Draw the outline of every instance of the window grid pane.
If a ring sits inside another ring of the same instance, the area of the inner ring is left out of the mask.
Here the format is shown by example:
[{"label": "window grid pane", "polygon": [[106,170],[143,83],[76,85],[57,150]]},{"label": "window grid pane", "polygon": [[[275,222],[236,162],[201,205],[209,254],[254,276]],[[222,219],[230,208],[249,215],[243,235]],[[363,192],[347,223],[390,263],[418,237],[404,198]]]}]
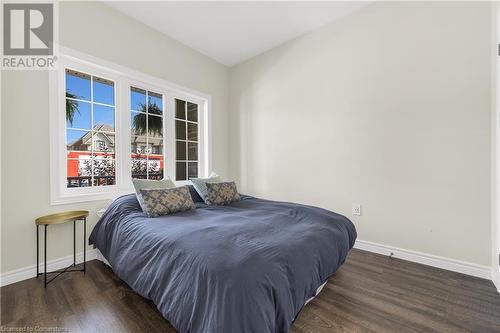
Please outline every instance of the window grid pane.
[{"label": "window grid pane", "polygon": [[176,160],[186,160],[187,158],[186,149],[187,151],[186,142],[184,141],[177,140],[176,145]]},{"label": "window grid pane", "polygon": [[198,161],[198,144],[193,142],[188,142],[188,160],[191,161]]},{"label": "window grid pane", "polygon": [[187,166],[186,162],[181,162],[177,161],[176,164],[176,180],[178,181],[187,180]]},{"label": "window grid pane", "polygon": [[164,110],[163,95],[142,88],[130,87],[131,101],[131,174],[132,178],[143,179],[151,179],[158,180],[163,178],[164,173],[163,134],[163,118]]},{"label": "window grid pane", "polygon": [[198,177],[198,163],[196,162],[188,162],[188,179],[194,178]]},{"label": "window grid pane", "polygon": [[187,120],[189,121],[198,122],[198,105],[193,103],[188,103],[187,108]]},{"label": "window grid pane", "polygon": [[175,118],[184,120],[185,118],[186,120],[186,115],[185,110],[186,106],[186,102],[178,99],[176,99],[175,102],[176,109],[175,112]]},{"label": "window grid pane", "polygon": [[[66,109],[67,187],[80,187],[113,185],[116,183],[114,142],[115,138],[115,83],[110,80],[71,70],[66,68]],[[94,112],[101,112],[96,116]]]},{"label": "window grid pane", "polygon": [[176,180],[186,180],[198,176],[198,122],[198,105],[196,104],[176,99],[175,101],[176,109],[175,113],[176,145]]}]

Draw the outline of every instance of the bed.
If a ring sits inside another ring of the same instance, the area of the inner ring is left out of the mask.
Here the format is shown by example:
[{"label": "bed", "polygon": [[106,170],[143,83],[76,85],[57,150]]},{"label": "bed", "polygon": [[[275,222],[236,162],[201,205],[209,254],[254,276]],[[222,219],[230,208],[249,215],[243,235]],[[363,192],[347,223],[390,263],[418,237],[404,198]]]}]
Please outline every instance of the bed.
[{"label": "bed", "polygon": [[143,213],[135,195],[131,194],[116,199],[105,212],[92,231],[90,241],[102,254],[118,277],[123,280],[140,295],[153,301],[164,317],[180,332],[206,333],[287,332],[301,309],[317,292],[344,261],[357,236],[355,228],[351,221],[343,216],[324,209],[291,203],[270,201],[241,195],[241,201],[225,206],[208,206],[201,202],[195,202],[198,209],[150,219]]}]

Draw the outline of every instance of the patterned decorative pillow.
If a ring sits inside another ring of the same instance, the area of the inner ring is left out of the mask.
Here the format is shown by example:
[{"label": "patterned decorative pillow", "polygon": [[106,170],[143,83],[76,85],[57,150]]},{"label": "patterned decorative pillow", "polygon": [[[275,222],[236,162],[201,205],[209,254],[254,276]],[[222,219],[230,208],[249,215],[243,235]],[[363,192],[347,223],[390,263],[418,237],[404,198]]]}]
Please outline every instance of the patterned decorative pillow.
[{"label": "patterned decorative pillow", "polygon": [[141,190],[154,189],[167,189],[176,187],[174,183],[167,177],[163,178],[165,179],[159,180],[154,180],[136,179],[132,179],[133,185],[135,189],[137,198],[140,205],[144,212],[147,210],[144,201],[140,192]]},{"label": "patterned decorative pillow", "polygon": [[209,205],[226,205],[240,200],[240,198],[235,182],[231,182],[211,183],[206,183],[207,189],[207,194],[206,203]]},{"label": "patterned decorative pillow", "polygon": [[154,217],[161,216],[183,211],[194,209],[195,206],[187,186],[180,187],[169,189],[165,189],[139,190],[144,201],[145,207],[146,208],[145,213],[150,217]]}]

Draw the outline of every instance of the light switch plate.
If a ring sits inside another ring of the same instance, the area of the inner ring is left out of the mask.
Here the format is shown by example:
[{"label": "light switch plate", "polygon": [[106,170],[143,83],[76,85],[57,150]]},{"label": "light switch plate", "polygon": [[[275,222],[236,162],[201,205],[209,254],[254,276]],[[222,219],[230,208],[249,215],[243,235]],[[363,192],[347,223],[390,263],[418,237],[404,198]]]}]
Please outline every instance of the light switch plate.
[{"label": "light switch plate", "polygon": [[361,216],[361,204],[357,203],[353,203],[352,206],[352,215],[359,216]]}]

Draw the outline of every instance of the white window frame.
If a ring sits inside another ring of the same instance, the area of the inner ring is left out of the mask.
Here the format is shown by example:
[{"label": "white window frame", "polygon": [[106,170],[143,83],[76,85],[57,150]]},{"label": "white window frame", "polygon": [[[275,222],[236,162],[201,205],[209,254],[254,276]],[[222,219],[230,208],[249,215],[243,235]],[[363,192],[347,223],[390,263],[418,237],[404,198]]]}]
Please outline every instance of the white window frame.
[{"label": "white window frame", "polygon": [[[173,104],[171,108],[173,115],[172,129],[170,129],[172,132],[174,137],[173,142],[173,147],[170,148],[176,153],[176,128],[175,124],[177,120],[175,110],[175,100],[178,99],[186,102],[186,108],[188,103],[198,104],[198,119],[197,123],[199,130],[199,135],[197,143],[198,145],[198,177],[208,177],[208,171],[200,174],[200,170],[204,170],[204,162],[207,158],[202,153],[207,151],[204,147],[205,143],[204,137],[200,137],[200,133],[203,133],[203,125],[206,123],[205,118],[205,112],[200,112],[200,108],[201,106],[196,100],[192,99],[187,96],[177,95],[173,95],[171,100]],[[170,161],[172,165],[170,166],[174,172],[173,177],[174,181],[179,184],[191,184],[190,180],[178,181],[175,180],[176,174],[176,169],[177,155],[175,155],[173,159]],[[188,147],[188,142],[193,142],[188,139],[187,135],[188,123],[194,123],[187,120],[187,108],[186,111],[186,120],[184,120],[186,124],[186,140],[179,140],[186,142],[186,147]],[[186,178],[188,178],[188,168],[186,165]],[[188,152],[186,150],[186,162],[188,162],[187,157]]]},{"label": "white window frame", "polygon": [[[133,192],[131,173],[131,124],[130,86],[156,92],[163,95],[164,165],[164,176],[170,178],[178,185],[190,184],[190,181],[175,181],[175,98],[198,104],[199,119],[198,132],[199,139],[198,144],[198,177],[207,177],[211,168],[211,96],[119,65],[61,46],[58,62],[58,69],[51,71],[49,75],[50,133],[50,171],[51,205],[79,202],[110,199],[124,194]],[[65,106],[65,68],[113,80],[115,84],[115,170],[116,180],[115,185],[68,188],[66,184],[67,169],[66,164],[66,129]]]}]

